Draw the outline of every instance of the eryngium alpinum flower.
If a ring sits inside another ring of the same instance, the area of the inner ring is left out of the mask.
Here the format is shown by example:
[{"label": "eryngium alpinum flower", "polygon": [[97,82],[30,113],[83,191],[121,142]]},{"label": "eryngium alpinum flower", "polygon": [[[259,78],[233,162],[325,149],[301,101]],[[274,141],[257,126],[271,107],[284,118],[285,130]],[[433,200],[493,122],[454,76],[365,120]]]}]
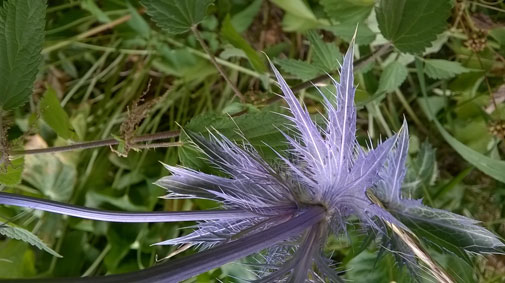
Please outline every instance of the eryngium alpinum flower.
[{"label": "eryngium alpinum flower", "polygon": [[[188,133],[194,142],[215,166],[224,172],[228,177],[215,176],[189,169],[165,165],[172,175],[161,179],[156,183],[170,191],[166,198],[204,198],[221,202],[224,208],[250,211],[252,215],[245,218],[202,221],[191,234],[159,243],[171,245],[186,244],[199,246],[205,249],[274,227],[310,209],[319,208],[322,214],[317,216],[307,229],[290,233],[281,241],[270,239],[267,232],[262,240],[270,247],[255,256],[257,265],[254,270],[262,282],[284,281],[289,282],[340,282],[340,277],[322,251],[329,234],[344,235],[350,218],[358,219],[365,229],[372,229],[385,238],[399,241],[388,241],[389,249],[398,251],[400,262],[409,264],[412,270],[416,269],[415,260],[424,253],[409,228],[396,217],[425,207],[418,201],[401,198],[401,186],[405,173],[405,162],[408,144],[407,126],[405,122],[399,133],[373,148],[369,145],[367,151],[358,143],[356,137],[356,111],[354,103],[353,66],[353,46],[352,43],[344,58],[340,73],[340,82],[333,81],[335,96],[327,99],[323,94],[326,116],[323,125],[314,123],[305,106],[300,104],[279,72],[272,66],[290,113],[286,118],[295,126],[283,132],[289,146],[287,152],[278,153],[279,163],[272,165],[263,160],[259,153],[246,141],[240,146],[218,133],[210,133],[210,140],[196,134]],[[489,231],[475,225],[472,220],[443,211],[435,210],[451,218],[473,225],[479,232],[487,234],[497,247],[503,245]],[[418,259],[429,268],[438,269],[436,263]],[[447,277],[440,269],[441,277]],[[391,228],[395,233],[391,236]]]}]

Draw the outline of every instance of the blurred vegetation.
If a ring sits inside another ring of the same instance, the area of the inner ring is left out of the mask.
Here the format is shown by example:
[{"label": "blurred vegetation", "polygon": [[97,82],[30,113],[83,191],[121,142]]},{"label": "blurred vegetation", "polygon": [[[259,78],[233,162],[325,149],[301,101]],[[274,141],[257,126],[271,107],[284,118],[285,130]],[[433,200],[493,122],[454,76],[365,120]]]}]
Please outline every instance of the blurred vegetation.
[{"label": "blurred vegetation", "polygon": [[[180,164],[204,171],[214,170],[191,147],[184,144],[185,136],[176,137],[182,127],[203,133],[208,128],[214,128],[239,141],[242,133],[268,160],[275,157],[265,144],[278,148],[285,146],[276,128],[286,121],[272,111],[283,111],[266,57],[277,65],[297,94],[316,117],[322,111],[320,95],[314,84],[325,94],[333,90],[327,74],[338,76],[339,61],[357,27],[356,74],[359,136],[364,143],[369,137],[376,141],[399,130],[404,117],[409,121],[411,139],[407,191],[431,206],[448,210],[482,221],[483,226],[505,237],[505,56],[505,4],[501,1],[467,0],[377,0],[193,0],[190,22],[179,24],[169,17],[181,17],[163,4],[177,1],[97,1],[48,1],[45,13],[45,39],[35,23],[26,27],[25,38],[31,47],[26,53],[32,60],[17,62],[20,70],[40,65],[38,75],[26,73],[18,77],[0,77],[0,132],[1,190],[101,209],[135,211],[207,209],[216,205],[209,201],[163,200],[164,190],[152,184],[167,173],[160,163]],[[178,248],[151,244],[187,233],[190,223],[122,224],[86,220],[1,205],[0,220],[6,222],[0,230],[5,237],[0,241],[0,278],[89,276],[128,272],[149,267]],[[387,255],[376,261],[376,250],[361,250],[354,240],[365,235],[350,235],[342,239],[333,239],[327,248],[334,260],[343,263],[346,278],[359,282],[410,282]],[[462,282],[501,282],[505,276],[505,256],[471,257],[471,266],[453,255],[444,255],[434,250],[435,258]],[[251,276],[244,265],[229,264],[208,274],[198,275],[195,282],[233,282]],[[112,146],[45,154],[26,154],[23,150],[62,146],[79,142],[112,139]],[[10,60],[7,47],[13,39],[0,32],[0,65]],[[139,142],[137,137],[169,131],[175,135],[161,142]],[[35,79],[33,91],[14,82]],[[19,88],[18,96],[7,97],[8,87]],[[4,10],[12,0],[3,0]],[[191,249],[176,256],[195,252]]]}]

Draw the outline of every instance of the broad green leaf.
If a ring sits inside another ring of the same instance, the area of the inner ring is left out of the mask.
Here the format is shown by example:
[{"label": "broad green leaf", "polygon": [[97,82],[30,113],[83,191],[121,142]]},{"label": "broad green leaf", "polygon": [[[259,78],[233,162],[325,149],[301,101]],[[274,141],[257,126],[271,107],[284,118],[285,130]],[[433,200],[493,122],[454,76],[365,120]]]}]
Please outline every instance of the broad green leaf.
[{"label": "broad green leaf", "polygon": [[254,0],[248,7],[243,10],[233,15],[231,19],[231,22],[236,31],[240,33],[244,32],[249,27],[260,10],[262,4],[262,0]]},{"label": "broad green leaf", "polygon": [[255,70],[261,73],[266,73],[267,69],[257,52],[250,45],[234,28],[230,20],[229,14],[224,19],[221,30],[221,35],[227,40],[234,46],[244,51],[249,60],[249,61]]},{"label": "broad green leaf", "polygon": [[10,186],[18,184],[21,182],[21,176],[23,171],[24,165],[24,157],[18,157],[10,162],[9,166],[6,167],[5,172],[0,163],[0,184]]},{"label": "broad green leaf", "polygon": [[45,16],[46,4],[45,0],[11,0],[3,2],[3,7],[0,7],[0,109],[9,110],[23,105],[31,95],[33,86],[42,58],[40,54],[44,40]]},{"label": "broad green leaf", "polygon": [[34,276],[36,274],[35,263],[35,256],[32,250],[28,248],[28,244],[20,241],[10,240],[0,242],[0,272],[2,279],[11,278],[26,278]]},{"label": "broad green leaf", "polygon": [[342,62],[342,55],[335,44],[329,43],[324,42],[316,32],[311,31],[307,33],[307,37],[310,42],[313,49],[313,63],[318,66],[321,67],[323,71],[327,72],[331,72],[335,70],[339,67],[339,62]]},{"label": "broad green leaf", "polygon": [[329,17],[341,23],[351,23],[354,25],[366,19],[370,14],[374,6],[375,2],[374,0],[322,0],[321,5],[323,6],[326,13]]},{"label": "broad green leaf", "polygon": [[41,100],[39,105],[42,118],[59,136],[65,139],[69,139],[75,137],[75,133],[71,124],[69,118],[67,114],[61,106],[58,98],[54,89],[48,86]]},{"label": "broad green leaf", "polygon": [[377,92],[389,92],[393,91],[399,87],[400,87],[407,77],[408,71],[406,67],[400,63],[395,61],[386,66],[380,77],[379,86]]},{"label": "broad green leaf", "polygon": [[72,165],[65,163],[56,155],[45,154],[43,155],[33,155],[25,156],[25,169],[23,173],[23,179],[42,192],[46,196],[53,200],[67,202],[72,194],[74,185],[76,181],[77,175],[76,168]]},{"label": "broad green leaf", "polygon": [[[356,28],[356,23],[349,24],[340,24],[332,26],[323,27],[324,29],[329,31],[336,35],[336,36],[340,37],[347,42],[351,41],[354,35]],[[376,39],[376,35],[366,24],[362,24],[358,26],[355,42],[358,45],[366,45],[370,43]]]},{"label": "broad green leaf", "polygon": [[412,53],[421,53],[436,39],[438,34],[445,30],[447,24],[446,21],[450,14],[452,1],[448,0],[381,0],[379,5],[376,9],[376,12],[379,28],[384,37],[391,41],[396,47],[403,52]]},{"label": "broad green leaf", "polygon": [[277,63],[283,71],[292,75],[304,81],[312,79],[318,75],[323,73],[321,69],[316,66],[312,64],[307,63],[307,62],[289,58],[287,59],[275,59],[275,63]]},{"label": "broad green leaf", "polygon": [[40,239],[36,235],[29,231],[20,227],[15,226],[9,223],[7,223],[0,227],[0,234],[1,234],[9,238],[19,240],[27,243],[56,257],[63,257],[48,246]]},{"label": "broad green leaf", "polygon": [[297,17],[308,19],[315,21],[317,20],[316,16],[314,14],[311,9],[307,6],[303,0],[272,0],[272,2],[283,9],[287,12]]},{"label": "broad green leaf", "polygon": [[435,79],[448,79],[462,73],[468,72],[471,70],[461,65],[459,62],[445,60],[441,59],[424,59],[425,67],[424,71],[430,78]]},{"label": "broad green leaf", "polygon": [[131,15],[131,19],[127,22],[130,27],[134,30],[141,36],[144,38],[148,38],[150,34],[151,30],[148,24],[135,8],[129,3],[131,2],[127,2],[127,4],[128,10]]},{"label": "broad green leaf", "polygon": [[189,31],[191,27],[196,25],[202,21],[206,15],[208,6],[214,2],[214,0],[142,0],[141,2],[146,8],[147,13],[158,26],[168,33],[175,34],[183,33]]},{"label": "broad green leaf", "polygon": [[502,251],[505,245],[492,233],[483,227],[477,225],[478,221],[468,218],[443,210],[431,208],[426,206],[419,205],[417,206],[408,206],[400,208],[391,209],[391,213],[396,217],[422,239],[424,237],[428,240],[438,244],[440,248],[445,248],[450,250],[450,247],[444,247],[449,243],[457,247],[471,252],[482,253]]},{"label": "broad green leaf", "polygon": [[122,223],[111,223],[107,232],[107,238],[111,246],[111,250],[107,254],[104,259],[104,262],[108,270],[115,270],[120,262],[127,254],[130,250],[132,245],[136,240],[138,236],[142,229],[146,229],[147,226],[146,223],[130,223],[126,224]]}]

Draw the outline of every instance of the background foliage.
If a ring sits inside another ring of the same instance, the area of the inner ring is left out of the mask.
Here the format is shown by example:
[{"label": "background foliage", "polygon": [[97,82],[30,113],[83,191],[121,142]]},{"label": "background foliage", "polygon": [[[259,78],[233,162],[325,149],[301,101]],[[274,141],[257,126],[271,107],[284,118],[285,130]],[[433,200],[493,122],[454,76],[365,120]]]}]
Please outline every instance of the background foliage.
[{"label": "background foliage", "polygon": [[[134,136],[184,128],[203,133],[212,126],[238,142],[245,136],[270,161],[276,157],[265,144],[279,149],[285,146],[277,129],[286,121],[272,111],[283,111],[266,63],[267,56],[277,65],[317,119],[322,99],[312,83],[320,85],[323,94],[330,91],[327,73],[337,76],[338,63],[357,27],[357,74],[358,133],[364,142],[369,134],[374,142],[399,130],[403,116],[409,121],[411,137],[407,191],[431,206],[448,210],[482,221],[484,226],[501,236],[505,236],[505,145],[503,141],[505,134],[505,5],[501,1],[451,0],[215,0],[71,1],[52,1],[26,0],[2,0],[0,12],[0,190],[104,209],[134,211],[203,209],[215,207],[210,201],[159,200],[164,191],[151,183],[167,173],[158,162],[181,164],[205,171],[214,170],[188,145],[146,150],[130,144]],[[151,244],[185,233],[187,224],[112,224],[2,206],[0,217],[5,224],[0,227],[0,278],[43,276],[52,277],[112,274],[147,268],[174,251],[174,247],[155,246]],[[335,260],[344,263],[346,278],[359,282],[409,282],[409,276],[393,264],[393,259],[385,255],[377,261],[377,251],[358,245],[365,235],[351,234],[347,238],[333,239],[327,248]],[[444,254],[434,244],[431,253],[461,282],[500,282],[505,275],[505,257],[498,255],[484,257]],[[118,147],[33,155],[14,154],[20,149],[41,148],[109,138],[118,140]],[[218,278],[226,282],[251,276],[242,264],[230,264],[194,280],[207,283]],[[225,81],[213,64],[213,57],[231,83]],[[168,141],[188,141],[183,134]],[[450,236],[432,241],[452,242]],[[188,249],[177,256],[194,252]]]}]

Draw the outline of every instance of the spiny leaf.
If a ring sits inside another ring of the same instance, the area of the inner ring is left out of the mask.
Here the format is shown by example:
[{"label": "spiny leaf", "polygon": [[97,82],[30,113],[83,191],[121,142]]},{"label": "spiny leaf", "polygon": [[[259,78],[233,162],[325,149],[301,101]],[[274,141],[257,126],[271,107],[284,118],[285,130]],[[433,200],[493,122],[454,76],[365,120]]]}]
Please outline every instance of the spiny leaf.
[{"label": "spiny leaf", "polygon": [[424,71],[430,78],[435,79],[448,79],[462,73],[469,72],[469,69],[461,65],[461,63],[457,62],[439,59],[424,59],[425,67]]},{"label": "spiny leaf", "polygon": [[35,79],[38,72],[38,68],[42,60],[41,52],[44,39],[46,0],[40,0],[34,1],[30,0],[11,0],[3,2],[3,7],[0,7],[0,107],[7,111],[23,105],[30,97]]},{"label": "spiny leaf", "polygon": [[439,33],[446,29],[446,19],[449,17],[451,9],[451,0],[381,0],[379,5],[376,9],[377,18],[380,29],[385,38],[389,39],[400,51],[411,53],[420,53],[434,41]]},{"label": "spiny leaf", "polygon": [[208,6],[214,2],[214,0],[142,0],[141,3],[147,8],[147,13],[159,27],[168,33],[175,34],[180,34],[189,31],[192,26],[196,25],[202,21],[206,15]]},{"label": "spiny leaf", "polygon": [[20,227],[15,226],[7,223],[0,227],[0,234],[1,234],[9,238],[20,240],[38,248],[41,250],[45,251],[56,257],[63,257],[55,251],[49,247],[40,239],[36,235],[29,231]]},{"label": "spiny leaf", "polygon": [[426,206],[418,205],[401,208],[393,209],[392,214],[399,217],[403,223],[413,230],[415,234],[421,233],[425,236],[430,234],[453,245],[465,250],[478,253],[491,253],[501,251],[505,245],[492,233],[483,227],[477,225],[477,221],[443,210],[431,208]]},{"label": "spiny leaf", "polygon": [[310,42],[314,52],[313,55],[314,56],[313,61],[314,64],[322,68],[323,71],[328,72],[333,71],[339,67],[339,62],[342,62],[342,55],[335,44],[329,43],[324,42],[316,32],[312,31],[307,33],[307,37]]}]

